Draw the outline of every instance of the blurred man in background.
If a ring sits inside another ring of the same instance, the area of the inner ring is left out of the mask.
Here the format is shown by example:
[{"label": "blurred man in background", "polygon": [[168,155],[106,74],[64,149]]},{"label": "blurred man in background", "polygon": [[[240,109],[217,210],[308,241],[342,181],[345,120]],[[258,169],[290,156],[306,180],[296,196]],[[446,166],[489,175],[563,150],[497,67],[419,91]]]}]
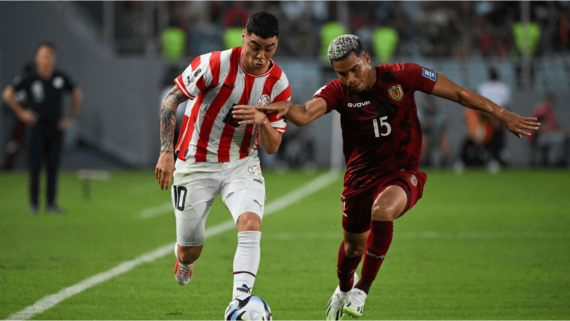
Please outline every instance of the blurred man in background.
[{"label": "blurred man in background", "polygon": [[[3,98],[14,110],[19,119],[31,127],[31,135],[29,145],[30,189],[30,214],[37,214],[39,207],[39,182],[42,163],[46,162],[47,172],[47,211],[53,213],[63,213],[62,209],[58,206],[56,200],[57,176],[63,140],[63,133],[75,116],[78,110],[82,95],[80,89],[63,73],[54,69],[56,58],[56,50],[53,44],[45,42],[40,44],[37,48],[35,60],[35,72],[15,79],[12,84],[6,87],[3,94]],[[65,92],[72,93],[73,101],[70,115],[65,116],[62,109],[62,97]],[[24,108],[18,101],[23,97],[16,97],[16,93],[26,97],[28,108]]]},{"label": "blurred man in background", "polygon": [[542,166],[553,166],[564,167],[568,165],[569,144],[569,136],[567,132],[559,127],[555,117],[554,108],[556,101],[556,97],[552,92],[545,95],[545,101],[537,106],[533,112],[532,116],[537,118],[542,124],[541,129],[529,137],[529,141],[537,152],[532,153],[532,158],[542,158],[537,162]]},{"label": "blurred man in background", "polygon": [[[444,113],[440,111],[433,97],[428,97],[424,105],[420,107],[418,105],[418,117],[421,125],[423,138],[422,141],[422,151],[420,159],[420,166],[431,166],[435,164],[441,166],[445,166],[448,164],[450,151],[449,140],[446,133],[447,127]],[[436,157],[439,161],[435,161]]]}]

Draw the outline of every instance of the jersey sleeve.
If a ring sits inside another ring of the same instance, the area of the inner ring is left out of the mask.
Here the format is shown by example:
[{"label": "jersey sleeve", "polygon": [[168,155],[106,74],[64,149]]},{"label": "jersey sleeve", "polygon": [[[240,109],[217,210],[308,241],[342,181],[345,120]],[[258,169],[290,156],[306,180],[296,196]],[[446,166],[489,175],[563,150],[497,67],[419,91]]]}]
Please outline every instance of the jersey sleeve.
[{"label": "jersey sleeve", "polygon": [[207,54],[205,55],[199,56],[186,68],[182,74],[175,79],[175,83],[180,90],[188,99],[192,100],[196,98],[205,88],[209,87],[212,81],[212,74],[210,68],[209,58],[211,54]]},{"label": "jersey sleeve", "polygon": [[408,86],[414,90],[418,90],[428,94],[432,92],[436,82],[438,74],[436,71],[411,63],[403,63],[404,71],[404,75],[406,79]]},{"label": "jersey sleeve", "polygon": [[322,87],[314,94],[313,99],[319,98],[323,98],[326,102],[327,108],[326,114],[337,108],[343,96],[343,92],[342,83],[340,80],[333,80]]},{"label": "jersey sleeve", "polygon": [[[270,96],[275,97],[272,101],[273,103],[281,101],[290,101],[291,97],[291,88],[285,73],[282,73],[281,78],[277,82],[273,88],[272,95]],[[270,122],[271,126],[277,130],[281,135],[285,132],[287,128],[287,123],[285,117],[277,117],[278,113],[274,112],[267,112],[266,114]]]}]

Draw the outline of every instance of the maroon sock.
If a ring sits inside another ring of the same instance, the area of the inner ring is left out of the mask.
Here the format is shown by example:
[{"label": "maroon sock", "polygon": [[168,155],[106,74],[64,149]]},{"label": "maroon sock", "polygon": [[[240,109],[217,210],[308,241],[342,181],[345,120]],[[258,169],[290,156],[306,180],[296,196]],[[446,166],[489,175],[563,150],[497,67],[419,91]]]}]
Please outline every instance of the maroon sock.
[{"label": "maroon sock", "polygon": [[360,262],[362,258],[362,255],[354,257],[348,257],[345,252],[344,247],[344,240],[340,246],[338,255],[337,270],[337,274],[339,281],[340,290],[344,292],[348,292],[352,289],[354,280],[354,273]]},{"label": "maroon sock", "polygon": [[363,261],[361,280],[354,286],[368,294],[371,284],[375,279],[377,274],[389,248],[392,240],[393,232],[393,221],[371,221],[371,230],[366,242],[364,262]]}]

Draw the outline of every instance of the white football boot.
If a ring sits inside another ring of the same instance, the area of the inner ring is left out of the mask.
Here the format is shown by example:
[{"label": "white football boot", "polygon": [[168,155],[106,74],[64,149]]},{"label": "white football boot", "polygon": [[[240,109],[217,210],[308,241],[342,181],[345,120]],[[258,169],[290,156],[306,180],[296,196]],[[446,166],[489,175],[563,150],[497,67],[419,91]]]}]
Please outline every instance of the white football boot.
[{"label": "white football boot", "polygon": [[[342,292],[338,285],[328,303],[326,311],[326,320],[342,320],[344,316],[343,307],[348,300],[350,292]],[[355,271],[354,276],[353,288],[356,283],[359,279]]]},{"label": "white football boot", "polygon": [[182,265],[177,259],[175,265],[174,269],[176,281],[181,285],[186,285],[191,279],[193,272],[193,267],[194,263],[193,263],[187,268]]},{"label": "white football boot", "polygon": [[362,316],[365,302],[367,294],[363,291],[354,287],[349,293],[349,298],[344,306],[343,311],[348,314],[354,317],[358,317]]}]

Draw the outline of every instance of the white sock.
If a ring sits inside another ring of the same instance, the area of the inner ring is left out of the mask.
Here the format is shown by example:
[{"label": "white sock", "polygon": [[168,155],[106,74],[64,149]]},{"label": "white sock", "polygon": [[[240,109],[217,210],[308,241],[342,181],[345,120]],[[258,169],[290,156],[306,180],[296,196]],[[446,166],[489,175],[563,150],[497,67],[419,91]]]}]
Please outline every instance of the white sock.
[{"label": "white sock", "polygon": [[186,273],[186,272],[189,268],[191,265],[192,264],[188,264],[181,262],[178,258],[178,245],[179,244],[175,243],[174,248],[174,252],[176,257],[178,261],[178,264],[182,267],[180,268],[181,272]]},{"label": "white sock", "polygon": [[242,295],[250,295],[254,284],[260,261],[260,246],[261,232],[255,231],[247,231],[245,232],[238,232],[238,244],[235,255],[233,267],[234,275],[234,281],[232,298]]}]

